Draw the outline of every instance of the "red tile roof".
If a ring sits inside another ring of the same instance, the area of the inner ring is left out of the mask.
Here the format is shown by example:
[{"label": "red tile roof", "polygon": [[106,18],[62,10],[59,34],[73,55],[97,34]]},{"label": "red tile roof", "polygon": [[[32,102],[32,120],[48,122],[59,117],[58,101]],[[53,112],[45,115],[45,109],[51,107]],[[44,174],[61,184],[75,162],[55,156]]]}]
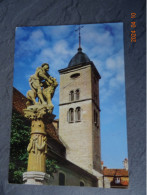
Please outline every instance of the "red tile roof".
[{"label": "red tile roof", "polygon": [[22,94],[15,88],[13,86],[13,109],[19,113],[23,115],[23,109],[27,108],[26,107],[27,98]]},{"label": "red tile roof", "polygon": [[46,127],[46,131],[51,137],[57,141],[62,144],[62,143],[59,139],[58,134],[57,136],[56,130],[52,123],[51,124],[47,124]]},{"label": "red tile roof", "polygon": [[[24,108],[25,110],[26,106],[27,98],[15,88],[13,86],[13,110],[14,110],[22,115],[24,114],[23,111]],[[51,137],[59,143],[63,145],[61,141],[60,141],[55,129],[56,128],[52,125],[54,124],[47,124],[47,128],[46,130],[47,132],[50,136]]]},{"label": "red tile roof", "polygon": [[121,181],[121,185],[126,186],[130,185],[129,184],[129,181],[125,180],[126,181]]},{"label": "red tile roof", "polygon": [[104,168],[103,171],[104,176],[121,176],[128,177],[128,171],[124,169],[110,169]]}]

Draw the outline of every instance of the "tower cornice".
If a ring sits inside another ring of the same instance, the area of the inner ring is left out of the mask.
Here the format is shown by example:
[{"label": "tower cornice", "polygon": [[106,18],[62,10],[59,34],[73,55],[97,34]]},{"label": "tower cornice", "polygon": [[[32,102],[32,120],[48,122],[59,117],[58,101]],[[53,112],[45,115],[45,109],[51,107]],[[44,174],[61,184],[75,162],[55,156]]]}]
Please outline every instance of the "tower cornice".
[{"label": "tower cornice", "polygon": [[93,62],[91,60],[90,62],[78,64],[78,65],[73,66],[58,70],[59,73],[62,74],[67,74],[65,73],[75,71],[82,68],[85,68],[90,65],[91,66],[93,66],[91,67],[95,70],[94,71],[96,74],[99,80],[100,78],[101,80],[101,77]]},{"label": "tower cornice", "polygon": [[81,102],[86,101],[87,101],[91,100],[95,105],[99,111],[101,111],[95,100],[92,98],[85,98],[87,99],[78,100],[70,102],[62,103],[58,105],[61,106],[68,105]]}]

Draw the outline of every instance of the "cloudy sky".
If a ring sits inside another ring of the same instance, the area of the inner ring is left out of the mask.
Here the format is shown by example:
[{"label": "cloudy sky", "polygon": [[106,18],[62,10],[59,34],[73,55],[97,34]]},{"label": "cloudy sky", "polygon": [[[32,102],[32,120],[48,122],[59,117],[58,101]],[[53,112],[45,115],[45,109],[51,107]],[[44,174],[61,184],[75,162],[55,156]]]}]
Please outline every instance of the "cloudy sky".
[{"label": "cloudy sky", "polygon": [[[100,107],[101,111],[100,115],[101,127],[101,143],[102,159],[104,162],[104,166],[111,168],[123,168],[122,162],[127,156],[127,147],[126,124],[126,115],[125,92],[124,67],[123,29],[123,23],[108,23],[106,24],[88,24],[83,27],[81,31],[81,43],[83,52],[87,54],[91,61],[93,61],[101,76],[100,85]],[[57,78],[59,84],[59,75],[58,70],[62,69],[67,67],[70,60],[77,53],[78,43],[78,32],[74,31],[78,28],[78,25],[69,25],[65,26],[52,26],[30,27],[17,27],[15,37],[15,48],[14,71],[14,81],[12,85],[25,95],[28,90],[30,89],[28,80],[31,75],[35,73],[36,68],[45,62],[50,63],[50,75]],[[57,87],[53,100],[54,106],[55,104],[54,113],[58,119],[59,115],[59,86]]]}]

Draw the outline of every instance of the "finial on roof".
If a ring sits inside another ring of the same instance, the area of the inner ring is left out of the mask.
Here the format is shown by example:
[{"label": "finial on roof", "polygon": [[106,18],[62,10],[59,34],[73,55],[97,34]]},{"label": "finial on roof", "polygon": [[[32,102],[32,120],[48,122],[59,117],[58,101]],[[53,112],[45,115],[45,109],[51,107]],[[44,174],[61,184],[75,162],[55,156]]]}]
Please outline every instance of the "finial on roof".
[{"label": "finial on roof", "polygon": [[79,33],[79,44],[78,51],[73,57],[70,61],[68,65],[68,67],[70,67],[86,63],[91,62],[89,58],[86,54],[82,52],[81,43],[81,31],[79,30],[85,26],[80,26],[79,24],[79,27],[74,31],[78,31]]},{"label": "finial on roof", "polygon": [[81,52],[82,51],[81,44],[81,33],[80,32],[81,28],[85,27],[84,26],[80,26],[79,24],[79,27],[74,31],[79,31],[79,45],[78,52]]}]

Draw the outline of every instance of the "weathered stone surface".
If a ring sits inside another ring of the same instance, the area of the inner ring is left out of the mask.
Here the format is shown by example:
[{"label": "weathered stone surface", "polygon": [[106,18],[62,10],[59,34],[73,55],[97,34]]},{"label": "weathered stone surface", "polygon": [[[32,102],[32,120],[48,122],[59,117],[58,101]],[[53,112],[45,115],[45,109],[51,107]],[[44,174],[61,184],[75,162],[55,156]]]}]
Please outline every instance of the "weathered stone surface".
[{"label": "weathered stone surface", "polygon": [[[52,96],[53,97],[55,89],[56,88],[58,84],[55,78],[51,77],[47,72],[49,70],[49,66],[46,62],[36,69],[36,70],[35,74],[30,77],[29,82],[31,89],[27,93],[28,102],[26,103],[27,105],[27,109],[24,109],[24,117],[25,117],[32,120],[31,129],[31,135],[30,142],[27,148],[27,150],[29,154],[27,171],[30,172],[34,171],[46,173],[46,165],[47,143],[47,139],[45,129],[45,119],[48,118],[48,123],[51,122],[53,117],[52,112],[54,107],[51,101]],[[32,178],[30,182],[30,179],[25,183],[33,182]],[[36,97],[38,97],[38,102],[36,102]]]},{"label": "weathered stone surface", "polygon": [[[35,171],[46,172],[46,163],[47,145],[47,140],[45,128],[46,128],[46,122],[48,118],[48,124],[49,122],[51,123],[54,118],[54,115],[50,114],[47,115],[45,111],[46,111],[46,107],[42,107],[44,105],[40,105],[41,107],[41,109],[38,109],[38,105],[32,105],[34,106],[29,106],[31,107],[33,111],[32,112],[31,114],[27,115],[28,113],[25,115],[26,117],[32,119],[31,126],[31,135],[30,142],[27,148],[27,150],[29,153],[28,164],[27,171]],[[39,111],[43,109],[43,110],[42,112]],[[28,112],[29,108],[25,110],[27,110]],[[35,110],[36,108],[36,111],[33,110]]]},{"label": "weathered stone surface", "polygon": [[22,110],[24,111],[24,116],[29,119],[35,120],[38,119],[42,119],[46,116],[48,116],[49,119],[52,112],[53,108],[52,110],[52,106],[47,105],[45,104],[46,105],[41,104],[40,106],[39,104],[37,105],[28,106],[27,109]]},{"label": "weathered stone surface", "polygon": [[[47,104],[49,108],[49,112],[52,113],[54,106],[52,103],[51,99],[53,98],[54,92],[58,84],[55,78],[51,77],[48,73],[47,71],[49,70],[49,64],[45,63],[44,62],[41,66],[36,69],[36,71],[34,75],[30,76],[29,83],[31,88],[32,89],[27,92],[27,96],[28,100],[26,104],[27,106],[34,105],[42,105]],[[38,98],[38,103],[36,100],[37,96]],[[42,115],[39,111],[38,114],[40,114]]]},{"label": "weathered stone surface", "polygon": [[35,133],[31,135],[30,143],[29,144],[27,148],[28,153],[29,151],[28,165],[27,169],[28,173],[30,171],[40,171],[45,173],[46,171],[46,162],[47,146],[47,139],[46,135],[45,135],[41,133]]},{"label": "weathered stone surface", "polygon": [[[60,110],[59,131],[59,135],[62,139],[63,143],[67,146],[66,151],[66,155],[67,159],[82,168],[92,173],[93,168],[97,170],[97,171],[101,171],[100,143],[100,131],[100,123],[99,118],[97,124],[98,128],[95,129],[94,118],[94,108],[99,117],[98,103],[97,99],[95,104],[94,101],[94,93],[99,94],[98,90],[99,81],[98,81],[98,76],[93,70],[93,64],[86,64],[83,66],[74,66],[74,69],[66,69],[64,73],[60,73]],[[77,122],[74,116],[74,122],[70,123],[67,119],[67,117],[70,107],[75,111],[77,107],[81,107],[81,120]],[[75,92],[78,88],[80,92],[80,96],[77,102],[75,98],[74,101],[70,101],[69,95],[72,90]],[[80,75],[77,79],[72,79],[70,75],[78,74]],[[94,83],[95,78],[97,81]]]},{"label": "weathered stone surface", "polygon": [[23,180],[25,184],[40,185],[48,185],[48,180],[49,182],[50,177],[49,175],[43,172],[31,171],[33,172],[25,172],[23,175]]}]

